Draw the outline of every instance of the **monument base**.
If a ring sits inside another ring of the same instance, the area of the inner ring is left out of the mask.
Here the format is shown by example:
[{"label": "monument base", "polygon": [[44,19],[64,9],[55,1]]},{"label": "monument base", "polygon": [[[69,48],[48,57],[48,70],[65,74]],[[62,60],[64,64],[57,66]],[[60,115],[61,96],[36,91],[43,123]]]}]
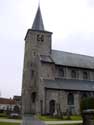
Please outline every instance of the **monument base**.
[{"label": "monument base", "polygon": [[34,115],[27,114],[23,116],[22,120],[22,124],[20,125],[47,125],[45,123],[37,119],[35,115]]}]

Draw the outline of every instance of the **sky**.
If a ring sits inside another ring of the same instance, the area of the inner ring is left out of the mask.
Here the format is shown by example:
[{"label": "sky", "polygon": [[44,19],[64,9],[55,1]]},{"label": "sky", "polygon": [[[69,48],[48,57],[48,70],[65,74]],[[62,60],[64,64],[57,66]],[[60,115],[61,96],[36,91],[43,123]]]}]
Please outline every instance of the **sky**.
[{"label": "sky", "polygon": [[[32,27],[32,25],[38,6],[39,0],[0,0],[0,77],[0,96],[2,97],[6,97],[11,98],[15,95],[21,95],[22,77],[23,66],[24,52],[24,40],[27,30],[28,29]],[[53,32],[52,39],[52,48],[54,49],[76,53],[92,56],[94,56],[94,0],[40,0],[40,6],[42,14],[45,30],[48,31]]]}]

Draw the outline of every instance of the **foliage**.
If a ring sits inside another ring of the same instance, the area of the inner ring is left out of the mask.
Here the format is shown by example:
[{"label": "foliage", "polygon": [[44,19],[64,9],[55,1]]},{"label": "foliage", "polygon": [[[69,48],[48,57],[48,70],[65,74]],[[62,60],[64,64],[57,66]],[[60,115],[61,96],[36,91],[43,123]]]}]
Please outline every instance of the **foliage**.
[{"label": "foliage", "polygon": [[83,98],[80,103],[80,108],[81,114],[83,110],[88,109],[94,109],[94,97],[86,97],[88,98]]}]

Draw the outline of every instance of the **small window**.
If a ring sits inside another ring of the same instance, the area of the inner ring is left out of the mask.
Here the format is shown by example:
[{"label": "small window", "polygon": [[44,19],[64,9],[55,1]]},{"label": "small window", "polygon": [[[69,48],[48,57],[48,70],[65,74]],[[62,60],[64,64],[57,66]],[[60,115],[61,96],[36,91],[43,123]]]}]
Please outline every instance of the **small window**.
[{"label": "small window", "polygon": [[83,74],[83,79],[86,80],[88,79],[88,72],[84,71]]},{"label": "small window", "polygon": [[76,78],[77,76],[76,71],[74,70],[71,71],[71,76],[72,78]]},{"label": "small window", "polygon": [[69,93],[68,96],[68,105],[74,105],[74,95],[71,93]]},{"label": "small window", "polygon": [[34,50],[33,53],[34,57],[36,54],[36,52]]},{"label": "small window", "polygon": [[60,67],[59,70],[59,76],[64,77],[65,73],[64,75],[64,69]]}]

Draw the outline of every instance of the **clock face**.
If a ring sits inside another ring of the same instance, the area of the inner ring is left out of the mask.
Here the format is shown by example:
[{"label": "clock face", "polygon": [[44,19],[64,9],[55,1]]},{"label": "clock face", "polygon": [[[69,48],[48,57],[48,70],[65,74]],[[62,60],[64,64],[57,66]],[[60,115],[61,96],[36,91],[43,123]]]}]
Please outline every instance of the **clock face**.
[{"label": "clock face", "polygon": [[44,40],[44,35],[38,34],[37,37],[37,41],[39,41],[43,42]]}]

